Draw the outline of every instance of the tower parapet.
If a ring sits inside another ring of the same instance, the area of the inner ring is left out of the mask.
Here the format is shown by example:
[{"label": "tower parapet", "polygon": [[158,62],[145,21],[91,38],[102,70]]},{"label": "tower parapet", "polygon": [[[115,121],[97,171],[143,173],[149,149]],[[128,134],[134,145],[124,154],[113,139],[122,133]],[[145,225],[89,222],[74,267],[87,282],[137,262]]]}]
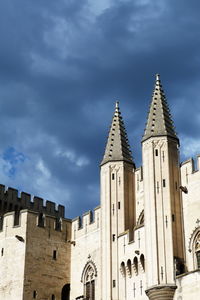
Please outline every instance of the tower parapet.
[{"label": "tower parapet", "polygon": [[97,207],[93,210],[95,211],[88,211],[83,214],[82,217],[79,216],[72,220],[72,235],[73,235],[72,239],[76,239],[83,236],[84,235],[92,232],[99,229],[100,227],[100,206]]},{"label": "tower parapet", "polygon": [[19,211],[23,209],[27,209],[59,218],[64,218],[65,213],[65,209],[64,206],[60,205],[57,206],[56,203],[47,200],[45,204],[43,199],[39,197],[35,196],[33,197],[33,201],[30,199],[32,198],[30,194],[23,192],[22,191],[19,195],[19,191],[16,189],[9,187],[6,189],[4,185],[0,184],[0,215],[2,215],[8,212],[13,211]]}]

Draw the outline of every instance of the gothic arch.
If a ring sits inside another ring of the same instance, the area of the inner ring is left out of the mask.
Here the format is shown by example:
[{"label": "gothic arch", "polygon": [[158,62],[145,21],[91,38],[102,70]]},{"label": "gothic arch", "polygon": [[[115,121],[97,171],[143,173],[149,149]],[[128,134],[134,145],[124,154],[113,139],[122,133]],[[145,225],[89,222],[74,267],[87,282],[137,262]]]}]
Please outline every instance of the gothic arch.
[{"label": "gothic arch", "polygon": [[127,272],[130,278],[132,275],[132,266],[131,261],[129,258],[127,261]]},{"label": "gothic arch", "polygon": [[136,276],[137,274],[138,276],[138,258],[135,256],[133,260],[133,268]]},{"label": "gothic arch", "polygon": [[91,260],[89,260],[85,265],[83,270],[82,273],[81,278],[81,282],[83,282],[84,284],[86,274],[89,268],[92,268],[94,273],[94,276],[97,277],[97,269],[95,263]]},{"label": "gothic arch", "polygon": [[145,271],[145,259],[143,254],[141,254],[140,257],[140,263],[142,267],[142,270]]},{"label": "gothic arch", "polygon": [[83,291],[84,299],[89,300],[95,300],[96,289],[96,285],[97,269],[93,261],[89,260],[91,261],[88,261],[84,268],[82,273],[81,280],[83,283]]},{"label": "gothic arch", "polygon": [[120,269],[122,276],[125,277],[126,276],[126,272],[125,263],[123,262],[121,262]]},{"label": "gothic arch", "polygon": [[197,227],[196,227],[191,236],[189,242],[189,252],[192,252],[193,258],[193,265],[194,269],[200,268],[200,226],[199,226]]}]

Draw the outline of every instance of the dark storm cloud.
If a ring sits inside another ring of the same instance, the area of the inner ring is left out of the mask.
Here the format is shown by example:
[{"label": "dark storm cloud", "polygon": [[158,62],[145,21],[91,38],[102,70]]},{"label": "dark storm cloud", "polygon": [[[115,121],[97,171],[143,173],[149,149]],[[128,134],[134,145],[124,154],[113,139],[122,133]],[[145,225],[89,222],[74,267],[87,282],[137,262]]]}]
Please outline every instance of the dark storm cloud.
[{"label": "dark storm cloud", "polygon": [[[1,141],[0,146],[1,182],[39,195],[54,201],[66,204],[68,218],[93,207],[99,203],[99,172],[98,165],[102,158],[109,126],[113,113],[115,100],[120,100],[122,112],[137,165],[141,163],[140,141],[142,136],[154,82],[154,74],[159,72],[173,113],[175,123],[182,140],[183,147],[182,154],[184,160],[189,153],[188,144],[192,144],[191,155],[195,153],[200,145],[199,127],[200,121],[199,81],[200,77],[199,59],[200,47],[199,35],[200,23],[198,14],[200,5],[197,1],[108,1],[77,1],[73,0],[47,1],[5,1],[0,2],[0,104],[1,114],[0,125]],[[13,156],[19,154],[26,158],[13,163]]]}]

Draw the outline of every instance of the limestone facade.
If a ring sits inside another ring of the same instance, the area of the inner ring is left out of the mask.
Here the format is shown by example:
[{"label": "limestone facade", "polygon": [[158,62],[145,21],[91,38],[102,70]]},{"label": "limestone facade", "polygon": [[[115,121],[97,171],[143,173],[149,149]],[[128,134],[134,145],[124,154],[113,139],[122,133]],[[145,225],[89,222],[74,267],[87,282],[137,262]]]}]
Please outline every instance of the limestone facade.
[{"label": "limestone facade", "polygon": [[200,157],[197,158],[197,168],[194,167],[194,161],[190,159],[180,164],[179,159],[179,140],[174,128],[166,98],[158,75],[157,75],[146,127],[142,142],[142,154],[143,162],[141,168],[136,168],[131,153],[125,128],[117,102],[111,125],[104,156],[101,164],[100,177],[100,186],[101,194],[100,205],[92,211],[86,212],[82,217],[78,217],[72,220],[64,218],[64,208],[60,206],[56,208],[54,203],[48,201],[45,206],[42,199],[35,197],[34,202],[30,201],[30,196],[24,192],[19,196],[16,190],[0,186],[0,299],[11,300],[29,300],[33,299],[46,300],[76,300],[80,299],[91,300],[157,300],[197,300],[200,296]]}]

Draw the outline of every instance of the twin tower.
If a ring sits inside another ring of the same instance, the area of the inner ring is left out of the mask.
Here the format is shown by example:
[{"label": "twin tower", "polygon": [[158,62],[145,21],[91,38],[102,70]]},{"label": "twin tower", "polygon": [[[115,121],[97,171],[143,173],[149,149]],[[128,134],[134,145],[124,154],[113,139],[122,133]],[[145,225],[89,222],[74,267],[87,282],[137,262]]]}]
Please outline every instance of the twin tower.
[{"label": "twin tower", "polygon": [[[143,163],[142,170],[144,187],[143,185],[145,249],[146,294],[150,300],[159,299],[168,300],[173,299],[176,287],[175,282],[175,264],[184,267],[182,205],[180,188],[179,140],[176,134],[170,112],[160,80],[159,75],[156,75],[156,81],[151,103],[146,127],[142,141],[142,153]],[[120,289],[113,288],[113,282],[119,287],[119,252],[118,237],[125,232],[129,231],[129,237],[134,243],[134,229],[136,226],[136,216],[137,204],[135,182],[135,173],[136,169],[132,157],[126,132],[119,108],[118,102],[116,106],[108,138],[105,153],[101,165],[101,212],[102,216],[101,233],[102,256],[101,260],[102,284],[102,299],[120,299]]]}]

